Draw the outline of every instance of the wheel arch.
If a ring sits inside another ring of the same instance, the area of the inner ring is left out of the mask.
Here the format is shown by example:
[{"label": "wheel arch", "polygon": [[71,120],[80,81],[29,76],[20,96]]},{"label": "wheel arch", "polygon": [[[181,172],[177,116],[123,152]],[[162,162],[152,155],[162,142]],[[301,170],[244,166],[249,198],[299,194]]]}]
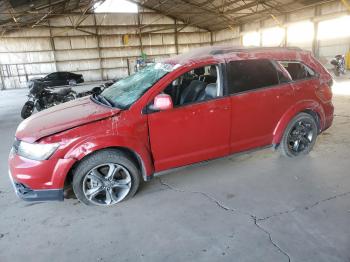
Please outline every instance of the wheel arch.
[{"label": "wheel arch", "polygon": [[64,185],[65,186],[69,185],[72,182],[73,178],[73,174],[75,169],[81,162],[82,161],[88,157],[102,151],[106,150],[110,150],[110,149],[122,152],[123,153],[131,159],[137,166],[141,173],[143,180],[146,181],[150,180],[153,177],[148,175],[147,169],[144,161],[141,157],[136,151],[124,146],[108,146],[110,147],[105,147],[99,148],[84,155],[79,158],[78,159],[77,157],[75,162],[70,169],[65,178]]},{"label": "wheel arch", "polygon": [[317,125],[318,130],[317,130],[319,135],[319,133],[320,133],[322,129],[321,124],[321,120],[320,116],[318,112],[311,109],[306,109],[301,112],[306,113],[310,115],[314,118]]},{"label": "wheel arch", "polygon": [[278,146],[289,123],[294,117],[300,113],[306,113],[311,115],[315,119],[318,129],[318,134],[323,130],[325,121],[325,114],[323,109],[321,105],[316,101],[312,100],[307,101],[303,101],[296,104],[287,111],[281,118],[277,124],[273,132],[273,137],[272,144],[276,147]]}]

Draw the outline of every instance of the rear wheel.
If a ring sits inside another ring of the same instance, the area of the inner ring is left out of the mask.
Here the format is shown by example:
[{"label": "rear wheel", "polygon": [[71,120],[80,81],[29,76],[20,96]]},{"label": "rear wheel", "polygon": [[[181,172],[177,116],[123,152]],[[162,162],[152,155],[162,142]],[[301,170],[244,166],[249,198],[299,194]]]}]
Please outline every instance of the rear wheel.
[{"label": "rear wheel", "polygon": [[22,108],[21,112],[21,116],[24,120],[25,119],[32,115],[32,114],[34,110],[34,102],[31,101],[27,101]]},{"label": "rear wheel", "polygon": [[92,155],[83,160],[76,169],[73,175],[73,189],[75,194],[80,201],[87,205],[111,206],[133,196],[137,191],[140,181],[140,176],[139,171],[135,163],[128,158],[123,152],[116,150],[103,150]]},{"label": "rear wheel", "polygon": [[315,143],[318,132],[317,124],[314,118],[310,115],[306,113],[300,113],[295,117],[294,117],[288,125],[286,129],[280,144],[280,148],[281,152],[284,156],[292,157],[296,157],[296,156],[308,154],[312,149]]}]

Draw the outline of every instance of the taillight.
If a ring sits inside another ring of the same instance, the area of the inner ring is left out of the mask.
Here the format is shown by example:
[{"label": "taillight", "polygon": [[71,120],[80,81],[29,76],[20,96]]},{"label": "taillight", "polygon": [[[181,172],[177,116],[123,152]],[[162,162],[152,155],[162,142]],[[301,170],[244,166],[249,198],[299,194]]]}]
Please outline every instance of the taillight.
[{"label": "taillight", "polygon": [[334,83],[333,78],[331,78],[327,83],[327,84],[329,87],[330,89],[332,87]]},{"label": "taillight", "polygon": [[333,79],[331,78],[330,80],[325,83],[320,83],[320,87],[319,85],[316,89],[316,94],[317,96],[321,101],[326,103],[331,101],[332,97],[332,90],[331,88],[333,84]]}]

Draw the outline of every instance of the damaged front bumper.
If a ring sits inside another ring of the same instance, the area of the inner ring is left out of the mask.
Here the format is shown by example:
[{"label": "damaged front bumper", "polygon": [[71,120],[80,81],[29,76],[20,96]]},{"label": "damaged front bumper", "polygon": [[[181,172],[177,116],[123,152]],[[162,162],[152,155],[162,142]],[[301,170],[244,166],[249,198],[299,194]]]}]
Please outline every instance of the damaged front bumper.
[{"label": "damaged front bumper", "polygon": [[64,196],[63,189],[50,189],[38,190],[34,190],[25,185],[14,180],[12,176],[10,170],[9,172],[9,176],[14,189],[17,196],[21,199],[27,201],[62,201],[64,200]]}]

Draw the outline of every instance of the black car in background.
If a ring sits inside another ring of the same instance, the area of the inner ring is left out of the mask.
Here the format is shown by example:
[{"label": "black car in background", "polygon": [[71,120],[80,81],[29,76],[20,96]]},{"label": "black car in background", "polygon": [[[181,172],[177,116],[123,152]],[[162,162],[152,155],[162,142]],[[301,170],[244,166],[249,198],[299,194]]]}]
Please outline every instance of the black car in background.
[{"label": "black car in background", "polygon": [[84,81],[82,74],[77,74],[69,72],[55,72],[49,74],[42,78],[39,78],[31,79],[28,84],[28,87],[30,87],[36,82],[48,87],[56,86],[69,85],[75,85],[79,83],[83,83]]}]

